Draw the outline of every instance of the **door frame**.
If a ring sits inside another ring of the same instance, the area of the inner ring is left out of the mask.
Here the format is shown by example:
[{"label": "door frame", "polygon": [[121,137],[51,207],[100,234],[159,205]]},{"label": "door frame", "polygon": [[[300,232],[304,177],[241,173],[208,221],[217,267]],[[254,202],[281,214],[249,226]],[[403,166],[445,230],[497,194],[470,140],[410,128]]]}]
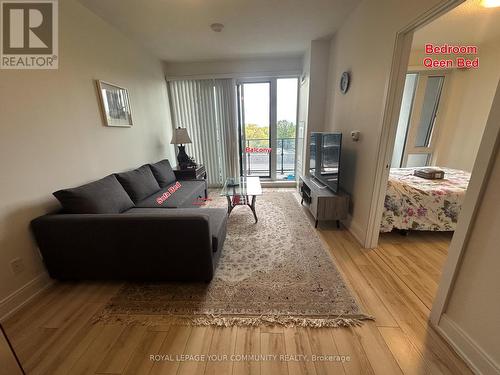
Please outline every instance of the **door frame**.
[{"label": "door frame", "polygon": [[383,111],[383,119],[375,175],[374,187],[370,207],[366,237],[363,246],[367,248],[376,248],[378,245],[380,224],[382,219],[387,184],[394,146],[406,75],[409,70],[408,65],[414,32],[419,28],[448,12],[466,0],[447,0],[423,14],[396,34],[395,44],[385,103]]},{"label": "door frame", "polygon": [[[374,188],[370,209],[368,230],[365,244],[365,248],[374,248],[378,246],[379,231],[388,179],[392,152],[394,145],[402,97],[412,41],[414,31],[451,10],[465,1],[463,0],[447,0],[425,13],[401,31],[397,33],[383,116],[382,130],[380,139]],[[439,286],[430,314],[430,323],[440,331],[438,325],[445,310],[470,234],[488,179],[494,159],[496,149],[500,142],[500,82],[498,82],[496,94],[483,135],[474,166],[465,200],[461,212],[461,216],[451,242]]]}]

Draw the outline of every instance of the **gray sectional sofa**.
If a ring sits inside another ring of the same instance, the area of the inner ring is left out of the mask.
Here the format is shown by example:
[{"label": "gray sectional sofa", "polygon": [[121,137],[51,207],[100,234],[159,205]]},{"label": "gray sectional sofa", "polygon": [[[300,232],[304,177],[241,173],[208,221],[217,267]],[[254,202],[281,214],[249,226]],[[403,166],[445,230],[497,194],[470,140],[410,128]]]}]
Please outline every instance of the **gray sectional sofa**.
[{"label": "gray sectional sofa", "polygon": [[168,160],[163,160],[157,163],[145,165],[132,171],[110,175],[102,179],[76,188],[60,190],[53,194],[63,206],[60,211],[42,216],[32,221],[31,226],[37,243],[51,277],[61,280],[102,279],[154,281],[200,281],[207,282],[211,280],[223,247],[226,234],[227,215],[225,209],[211,208],[199,208],[199,199],[207,195],[207,185],[205,180],[187,180],[177,181]]}]

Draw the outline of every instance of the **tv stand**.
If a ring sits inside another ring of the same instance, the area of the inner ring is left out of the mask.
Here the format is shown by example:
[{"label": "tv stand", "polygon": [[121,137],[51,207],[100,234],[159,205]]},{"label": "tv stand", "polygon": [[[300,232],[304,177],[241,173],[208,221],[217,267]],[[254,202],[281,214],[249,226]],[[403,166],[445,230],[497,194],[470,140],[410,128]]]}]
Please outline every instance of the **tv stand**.
[{"label": "tv stand", "polygon": [[315,179],[316,178],[310,178],[311,183],[315,185],[318,189],[327,189],[328,187]]},{"label": "tv stand", "polygon": [[315,221],[315,228],[317,228],[319,220],[336,220],[337,224],[337,227],[340,227],[340,220],[346,219],[348,215],[349,201],[349,195],[341,191],[335,193],[326,187],[322,187],[309,176],[299,176],[299,192],[302,198],[301,203],[307,206]]}]

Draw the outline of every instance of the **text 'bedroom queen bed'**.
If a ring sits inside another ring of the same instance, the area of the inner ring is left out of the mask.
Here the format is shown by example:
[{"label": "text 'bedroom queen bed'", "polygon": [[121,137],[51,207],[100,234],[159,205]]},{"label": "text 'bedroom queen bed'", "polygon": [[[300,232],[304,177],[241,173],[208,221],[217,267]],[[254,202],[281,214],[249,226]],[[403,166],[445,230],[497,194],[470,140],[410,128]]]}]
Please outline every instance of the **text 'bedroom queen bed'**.
[{"label": "text 'bedroom queen bed'", "polygon": [[470,178],[470,173],[460,170],[437,167],[445,172],[444,179],[430,180],[412,175],[415,168],[391,168],[388,183],[380,232],[389,232],[394,229],[409,230],[440,231],[454,231],[469,182]]}]

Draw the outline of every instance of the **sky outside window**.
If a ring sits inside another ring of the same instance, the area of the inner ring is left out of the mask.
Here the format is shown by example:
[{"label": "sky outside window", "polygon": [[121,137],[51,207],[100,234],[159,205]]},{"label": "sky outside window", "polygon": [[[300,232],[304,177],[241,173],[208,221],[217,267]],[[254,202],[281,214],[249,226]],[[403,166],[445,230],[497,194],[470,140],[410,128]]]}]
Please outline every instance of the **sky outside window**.
[{"label": "sky outside window", "polygon": [[[269,127],[269,113],[270,109],[269,96],[269,83],[253,83],[244,85],[245,124],[255,124],[261,127]],[[297,78],[291,78],[289,79],[277,79],[277,121],[284,120],[295,124],[297,111]]]}]

